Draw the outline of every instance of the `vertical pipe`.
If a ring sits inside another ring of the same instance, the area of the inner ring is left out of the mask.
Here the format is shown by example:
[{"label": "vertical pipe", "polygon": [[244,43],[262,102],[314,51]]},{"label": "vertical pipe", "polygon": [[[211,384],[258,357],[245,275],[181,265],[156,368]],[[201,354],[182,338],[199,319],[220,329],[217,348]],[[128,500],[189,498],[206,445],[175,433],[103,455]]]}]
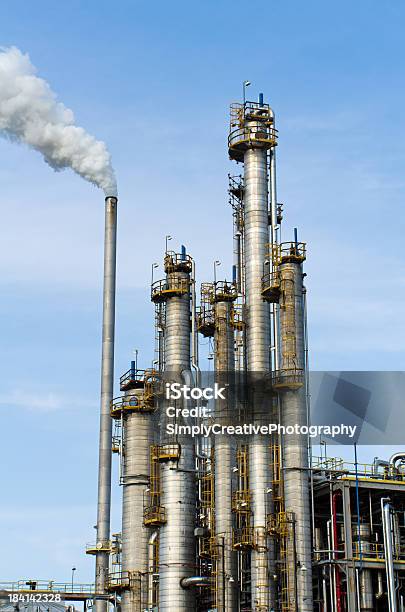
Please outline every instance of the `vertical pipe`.
[{"label": "vertical pipe", "polygon": [[392,536],[392,528],[391,507],[389,498],[381,498],[381,506],[384,542],[385,561],[387,578],[388,594],[389,612],[397,612],[397,604],[395,582]]},{"label": "vertical pipe", "polygon": [[[333,533],[332,531],[333,538],[332,542],[333,546],[333,557],[336,561],[339,558],[338,553],[338,538],[337,515],[337,498],[340,494],[340,491],[335,491],[332,496],[332,519]],[[337,562],[335,565],[335,580],[336,602],[336,612],[342,612],[341,599],[342,595],[341,586],[341,576],[339,567]]]},{"label": "vertical pipe", "polygon": [[[116,274],[116,242],[117,220],[117,197],[107,197],[105,201],[105,221],[104,266],[103,311],[102,338],[101,385],[99,455],[98,483],[97,532],[97,542],[106,547],[110,536],[111,477],[112,449],[112,422],[110,414],[110,402],[113,396],[114,358],[115,308]],[[96,553],[96,565],[95,588],[97,594],[104,594],[109,566],[109,552],[104,550]],[[95,599],[96,612],[105,612],[107,608],[107,601]]]},{"label": "vertical pipe", "polygon": [[148,606],[148,610],[153,610],[154,600],[154,584],[153,575],[156,568],[154,566],[154,550],[159,533],[159,531],[155,529],[150,536],[148,542]]},{"label": "vertical pipe", "polygon": [[350,495],[350,488],[346,483],[342,489],[343,505],[344,542],[344,555],[347,560],[347,571],[346,569],[347,577],[347,606],[348,610],[356,610],[356,601],[355,594],[356,590],[355,583],[355,573],[353,555],[353,545],[352,522],[351,502]]},{"label": "vertical pipe", "polygon": [[236,259],[237,281],[237,288],[239,293],[242,293],[243,288],[242,277],[242,236],[240,231],[238,231],[235,237],[236,247]]},{"label": "vertical pipe", "polygon": [[[276,170],[276,148],[274,145],[270,150],[270,170],[269,174],[270,180],[270,218],[271,222],[270,229],[271,244],[273,248],[279,243],[279,230],[277,216],[277,193]],[[273,365],[275,370],[279,369],[280,352],[279,341],[279,304],[272,304],[272,326],[274,350],[274,361]],[[271,114],[273,121],[273,126],[275,129],[275,116],[273,111],[271,109]]]}]

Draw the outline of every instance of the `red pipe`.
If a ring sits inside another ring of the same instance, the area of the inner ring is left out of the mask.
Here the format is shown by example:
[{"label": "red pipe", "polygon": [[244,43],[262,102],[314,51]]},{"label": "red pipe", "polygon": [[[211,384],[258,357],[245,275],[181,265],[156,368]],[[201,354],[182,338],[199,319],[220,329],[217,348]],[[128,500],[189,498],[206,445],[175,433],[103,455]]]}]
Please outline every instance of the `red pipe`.
[{"label": "red pipe", "polygon": [[[332,500],[332,515],[333,537],[333,546],[334,550],[333,555],[334,560],[338,559],[338,553],[336,552],[338,548],[338,540],[337,517],[337,498],[341,491],[337,491],[333,493]],[[341,573],[336,563],[335,568],[336,590],[337,612],[342,612],[342,598],[341,577]]]}]

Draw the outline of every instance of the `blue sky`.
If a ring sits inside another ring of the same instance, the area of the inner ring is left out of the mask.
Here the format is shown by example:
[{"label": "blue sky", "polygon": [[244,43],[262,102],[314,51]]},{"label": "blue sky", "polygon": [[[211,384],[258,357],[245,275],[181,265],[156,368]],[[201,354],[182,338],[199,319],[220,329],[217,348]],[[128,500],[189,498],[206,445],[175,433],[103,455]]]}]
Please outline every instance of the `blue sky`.
[{"label": "blue sky", "polygon": [[[172,234],[174,246],[185,243],[196,260],[199,280],[211,280],[213,260],[220,259],[228,276],[231,264],[231,218],[227,200],[227,172],[241,171],[227,159],[226,142],[229,102],[240,99],[242,79],[252,80],[252,98],[262,90],[276,111],[279,132],[278,169],[279,200],[285,204],[284,238],[289,238],[295,225],[309,246],[307,265],[311,366],[317,369],[405,369],[403,311],[405,293],[403,248],[405,167],[403,107],[405,102],[403,29],[405,6],[400,0],[325,2],[321,0],[270,2],[228,0],[197,2],[96,1],[60,3],[38,0],[34,3],[17,1],[0,4],[1,45],[15,45],[28,54],[65,104],[74,110],[78,123],[110,146],[120,192],[117,317],[117,376],[126,369],[136,347],[141,351],[140,363],[150,363],[153,352],[153,310],[148,297],[151,263],[161,259],[165,234]],[[76,566],[78,581],[93,580],[93,560],[83,554],[84,543],[94,540],[99,378],[103,219],[103,195],[71,172],[54,173],[35,152],[0,140],[0,246],[0,335],[0,416],[4,433],[1,454],[3,499],[0,510],[1,536],[5,553],[0,558],[0,581],[27,577],[69,579],[71,567]],[[115,487],[114,531],[119,529],[119,490]]]}]

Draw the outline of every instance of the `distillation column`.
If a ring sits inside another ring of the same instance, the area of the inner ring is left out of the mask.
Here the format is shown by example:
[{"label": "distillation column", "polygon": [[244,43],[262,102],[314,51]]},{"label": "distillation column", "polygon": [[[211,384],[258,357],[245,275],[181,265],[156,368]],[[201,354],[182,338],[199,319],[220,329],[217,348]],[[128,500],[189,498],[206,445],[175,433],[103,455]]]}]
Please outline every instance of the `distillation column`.
[{"label": "distillation column", "polygon": [[[264,103],[261,94],[258,103],[247,102],[242,105],[236,104],[231,107],[231,130],[228,141],[230,158],[244,163],[245,247],[246,338],[246,349],[248,376],[261,379],[270,370],[270,313],[268,304],[263,302],[261,291],[261,280],[266,253],[266,246],[269,241],[268,188],[268,159],[267,150],[276,144],[276,137],[273,125],[273,114],[269,106]],[[253,522],[256,542],[251,554],[252,610],[266,612],[274,605],[274,589],[269,586],[269,574],[274,575],[272,543],[267,541],[266,530],[267,515],[273,510],[269,466],[270,466],[269,437],[255,436],[249,442],[249,478],[252,500]],[[265,407],[266,399],[263,394],[256,393],[254,399],[254,420],[256,424],[267,423],[271,414]]]},{"label": "distillation column", "polygon": [[[232,469],[236,462],[236,452],[234,439],[229,436],[221,435],[215,437],[215,532],[218,552],[216,580],[216,607],[217,611],[237,612],[237,558],[236,553],[232,548],[232,486],[231,479]],[[214,334],[215,350],[215,365],[216,379],[221,387],[228,385],[227,400],[217,399],[215,407],[215,422],[233,424],[232,409],[232,375],[234,371],[234,335],[231,323],[231,314],[233,303],[237,296],[235,287],[224,282],[215,282],[213,292],[215,330]]]},{"label": "distillation column", "polygon": [[[281,369],[275,373],[273,386],[280,393],[281,409],[281,425],[286,427],[304,426],[308,424],[306,392],[304,384],[305,368],[304,295],[302,263],[305,258],[305,244],[294,242],[282,244],[280,248],[279,270],[280,286],[280,317]],[[299,612],[313,612],[311,538],[311,517],[309,489],[308,442],[307,435],[287,435],[282,446],[282,460],[285,510],[294,514],[294,533],[287,546],[287,563],[291,580],[296,584],[289,587],[291,594],[296,590],[292,598]]]},{"label": "distillation column", "polygon": [[149,466],[150,446],[153,442],[153,424],[151,414],[153,410],[152,402],[145,397],[145,385],[144,372],[137,372],[133,368],[127,374],[125,382],[120,388],[126,387],[126,393],[124,397],[114,400],[112,406],[112,414],[114,418],[121,419],[122,427],[121,470],[121,483],[123,487],[122,512],[122,582],[123,588],[121,602],[122,612],[137,612],[146,606],[147,598],[147,576],[150,569],[148,565],[148,541],[150,533],[144,524],[144,501],[149,485]]},{"label": "distillation column", "polygon": [[[182,588],[181,583],[182,579],[193,575],[195,564],[195,541],[194,537],[195,517],[195,456],[192,438],[168,435],[166,431],[167,420],[165,410],[168,405],[182,408],[181,400],[169,400],[162,405],[160,420],[161,478],[161,504],[166,510],[167,522],[160,527],[159,566],[159,612],[189,612],[194,609],[194,596],[192,588]],[[189,384],[191,379],[190,366],[190,277],[192,269],[192,260],[184,251],[180,254],[168,252],[165,257],[166,280],[156,282],[152,288],[152,300],[164,299],[166,303],[166,315],[164,336],[165,356],[165,365],[164,380],[168,382],[177,382]],[[180,418],[175,424],[184,424]]]}]

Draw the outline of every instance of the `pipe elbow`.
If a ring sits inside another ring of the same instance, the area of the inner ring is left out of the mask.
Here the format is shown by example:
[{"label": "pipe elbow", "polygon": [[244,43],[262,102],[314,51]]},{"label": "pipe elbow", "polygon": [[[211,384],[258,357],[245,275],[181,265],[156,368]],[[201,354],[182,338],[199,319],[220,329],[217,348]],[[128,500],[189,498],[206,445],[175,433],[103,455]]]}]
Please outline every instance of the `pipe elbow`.
[{"label": "pipe elbow", "polygon": [[400,460],[403,462],[405,462],[405,452],[399,452],[394,454],[390,457],[389,462],[390,466],[392,466],[396,467],[397,462]]},{"label": "pipe elbow", "polygon": [[211,584],[211,579],[207,576],[191,576],[189,577],[185,577],[180,580],[180,585],[183,589],[188,590],[186,589],[208,586]]}]

